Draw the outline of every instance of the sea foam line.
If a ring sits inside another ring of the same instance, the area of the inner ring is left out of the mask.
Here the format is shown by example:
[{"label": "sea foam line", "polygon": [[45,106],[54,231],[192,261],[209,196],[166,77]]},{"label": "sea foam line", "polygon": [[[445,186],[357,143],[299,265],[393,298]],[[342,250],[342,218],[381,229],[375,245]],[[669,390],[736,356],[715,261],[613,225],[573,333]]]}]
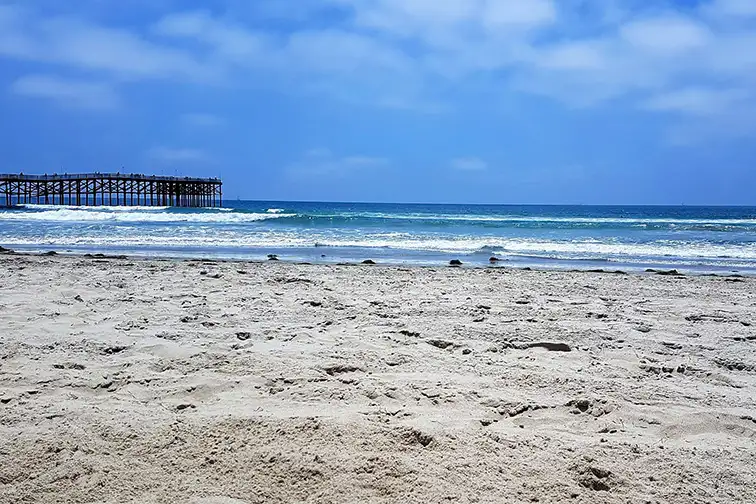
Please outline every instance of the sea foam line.
[{"label": "sea foam line", "polygon": [[45,210],[56,211],[61,210],[94,211],[125,212],[164,211],[169,209],[172,207],[164,206],[112,206],[108,205],[88,206],[64,205],[25,204],[18,205],[18,208],[33,210]]},{"label": "sea foam line", "polygon": [[[339,212],[322,214],[314,213],[293,213],[281,208],[269,208],[262,213],[244,213],[232,208],[213,208],[203,209],[199,212],[195,209],[178,209],[167,207],[151,207],[145,206],[133,207],[113,206],[87,207],[44,205],[25,205],[20,208],[34,210],[30,212],[17,211],[0,211],[0,219],[28,220],[74,220],[72,216],[83,216],[78,220],[112,220],[110,214],[117,212],[136,216],[124,218],[136,223],[143,214],[151,214],[169,211],[169,215],[181,217],[159,219],[163,221],[209,222],[222,222],[223,219],[186,217],[194,215],[205,215],[209,213],[222,212],[229,216],[229,222],[251,221],[264,220],[268,218],[304,218],[313,220],[322,219],[368,219],[401,220],[467,222],[503,222],[585,224],[651,225],[660,224],[675,226],[697,225],[706,226],[756,226],[756,218],[732,219],[719,219],[713,218],[701,219],[598,217],[519,216],[515,215],[476,215],[413,213],[396,214],[377,212]],[[144,220],[148,222],[155,219],[145,216]],[[57,214],[68,211],[77,212],[73,214],[67,213]],[[84,218],[83,214],[91,214]],[[240,215],[249,217],[236,217]]]},{"label": "sea foam line", "polygon": [[142,211],[145,209],[126,211],[116,207],[109,207],[105,210],[80,209],[68,207],[54,210],[46,210],[35,212],[4,211],[0,212],[0,220],[13,221],[80,222],[94,222],[165,223],[173,222],[230,224],[237,223],[252,222],[291,217],[297,216],[293,214],[245,213],[227,212],[190,212],[162,211]]},{"label": "sea foam line", "polygon": [[313,214],[312,217],[332,218],[336,217],[343,218],[370,218],[390,220],[425,220],[448,221],[493,222],[532,222],[555,223],[606,224],[674,224],[750,225],[756,225],[756,219],[718,219],[714,218],[706,219],[645,218],[615,217],[571,217],[537,216],[497,215],[475,215],[410,213],[404,214],[394,214],[375,212],[357,212],[353,213],[345,212],[344,213],[322,214]]},{"label": "sea foam line", "polygon": [[496,239],[488,237],[434,238],[391,234],[366,236],[361,238],[356,236],[337,236],[332,233],[270,232],[247,233],[225,232],[210,228],[199,230],[185,230],[179,235],[156,232],[142,233],[131,231],[105,236],[97,234],[70,236],[53,236],[48,231],[45,237],[30,238],[5,235],[0,235],[0,242],[9,245],[67,245],[149,247],[158,246],[173,247],[228,248],[276,248],[280,249],[323,248],[353,248],[437,252],[456,254],[488,254],[502,256],[539,256],[556,259],[592,259],[664,258],[699,259],[713,260],[732,259],[756,261],[756,243],[730,244],[720,244],[708,242],[674,241],[667,240],[647,243],[608,243],[595,240],[564,241],[552,240]]}]

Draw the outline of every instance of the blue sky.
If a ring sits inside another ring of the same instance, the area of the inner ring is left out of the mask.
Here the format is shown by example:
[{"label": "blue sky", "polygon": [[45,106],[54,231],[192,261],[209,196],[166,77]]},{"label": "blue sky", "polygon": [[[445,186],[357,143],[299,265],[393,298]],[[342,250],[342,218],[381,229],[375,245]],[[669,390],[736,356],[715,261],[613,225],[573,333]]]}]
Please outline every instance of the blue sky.
[{"label": "blue sky", "polygon": [[412,202],[642,204],[756,204],[756,1],[752,0],[303,0],[131,0],[125,3],[108,0],[0,0],[0,172],[109,171],[222,176],[230,198]]}]

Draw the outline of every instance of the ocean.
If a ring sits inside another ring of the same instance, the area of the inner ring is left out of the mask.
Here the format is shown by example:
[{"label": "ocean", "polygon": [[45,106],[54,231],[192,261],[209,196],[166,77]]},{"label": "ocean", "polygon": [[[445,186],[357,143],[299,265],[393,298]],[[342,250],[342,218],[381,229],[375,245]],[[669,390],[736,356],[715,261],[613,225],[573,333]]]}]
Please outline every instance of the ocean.
[{"label": "ocean", "polygon": [[152,207],[90,207],[24,206],[0,210],[0,245],[22,251],[37,252],[53,250],[70,253],[112,253],[145,256],[226,258],[260,260],[273,253],[283,260],[319,263],[357,262],[367,259],[386,264],[443,265],[456,258],[469,266],[487,266],[491,256],[501,259],[500,266],[578,269],[622,269],[673,268],[690,273],[733,273],[756,274],[756,207],[562,206],[459,205],[273,202],[231,201],[222,209],[195,209]]}]

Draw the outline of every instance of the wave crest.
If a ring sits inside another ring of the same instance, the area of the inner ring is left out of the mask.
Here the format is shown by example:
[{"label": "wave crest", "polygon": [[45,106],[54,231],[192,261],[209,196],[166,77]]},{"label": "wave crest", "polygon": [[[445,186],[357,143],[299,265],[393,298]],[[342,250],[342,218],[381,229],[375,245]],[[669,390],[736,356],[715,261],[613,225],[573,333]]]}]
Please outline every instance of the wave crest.
[{"label": "wave crest", "polygon": [[35,221],[58,222],[107,222],[142,223],[200,223],[237,224],[292,217],[296,217],[296,214],[283,214],[228,212],[216,210],[194,211],[183,211],[179,209],[173,209],[153,207],[89,207],[85,209],[78,207],[57,207],[53,209],[41,208],[37,211],[20,212],[13,210],[0,212],[0,221]]}]

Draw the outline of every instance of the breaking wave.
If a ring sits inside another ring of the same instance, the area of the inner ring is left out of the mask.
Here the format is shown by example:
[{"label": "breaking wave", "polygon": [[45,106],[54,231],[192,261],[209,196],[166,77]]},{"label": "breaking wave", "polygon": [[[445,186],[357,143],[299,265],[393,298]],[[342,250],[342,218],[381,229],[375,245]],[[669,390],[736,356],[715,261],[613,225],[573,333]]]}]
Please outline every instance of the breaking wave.
[{"label": "breaking wave", "polygon": [[159,207],[83,207],[32,205],[0,211],[0,245],[17,246],[87,247],[91,249],[152,250],[159,247],[203,253],[242,255],[265,249],[281,253],[289,250],[319,258],[322,253],[332,257],[362,254],[401,257],[441,257],[452,254],[485,264],[491,255],[512,260],[611,262],[615,263],[704,264],[743,265],[756,269],[756,209],[647,209],[642,212],[629,207],[618,212],[596,208],[564,207],[559,209],[507,211],[505,207],[426,207],[399,204],[394,212],[385,205],[356,205],[281,203],[256,204],[241,202],[233,208],[194,209]]},{"label": "breaking wave", "polygon": [[423,213],[351,212],[325,212],[321,213],[303,212],[288,212],[282,208],[269,208],[258,211],[240,211],[232,208],[214,209],[180,209],[164,207],[85,207],[38,205],[29,205],[16,209],[0,211],[0,221],[97,222],[127,222],[131,223],[180,222],[230,224],[256,223],[276,219],[285,219],[293,225],[338,226],[372,226],[389,225],[393,222],[404,227],[416,225],[426,227],[451,228],[462,225],[493,229],[497,228],[548,229],[633,229],[722,232],[756,231],[756,218],[730,219],[690,219],[654,218],[530,216],[504,215],[463,215]]},{"label": "breaking wave", "polygon": [[26,212],[16,210],[0,211],[0,220],[25,221],[69,222],[117,222],[140,223],[168,223],[173,222],[231,224],[262,221],[272,219],[294,217],[294,214],[274,213],[255,213],[224,211],[225,209],[212,209],[185,211],[163,207],[89,207],[91,208],[37,206]]}]

